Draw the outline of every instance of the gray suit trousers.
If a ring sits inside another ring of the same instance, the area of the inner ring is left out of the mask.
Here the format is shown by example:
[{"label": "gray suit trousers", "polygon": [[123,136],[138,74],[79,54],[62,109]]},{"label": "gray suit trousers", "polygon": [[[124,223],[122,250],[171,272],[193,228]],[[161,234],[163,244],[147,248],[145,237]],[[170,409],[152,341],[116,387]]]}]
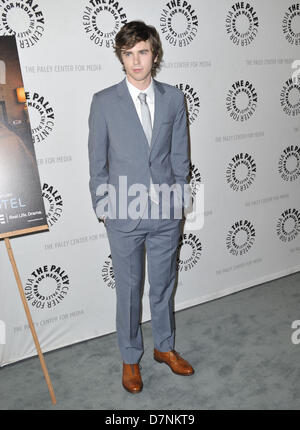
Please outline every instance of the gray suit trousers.
[{"label": "gray suit trousers", "polygon": [[113,228],[113,220],[107,219],[106,224],[107,233],[110,246],[115,279],[117,300],[116,323],[118,343],[123,361],[128,364],[133,363],[138,363],[143,353],[143,343],[140,323],[141,319],[141,294],[144,275],[144,259],[145,247],[147,258],[148,280],[150,287],[149,296],[154,344],[155,348],[163,352],[169,351],[174,348],[174,341],[175,329],[173,307],[173,292],[176,279],[176,267],[178,244],[181,229],[182,219],[150,219],[151,203],[149,198],[148,205],[148,218],[142,218],[135,229],[129,232],[118,231]]}]

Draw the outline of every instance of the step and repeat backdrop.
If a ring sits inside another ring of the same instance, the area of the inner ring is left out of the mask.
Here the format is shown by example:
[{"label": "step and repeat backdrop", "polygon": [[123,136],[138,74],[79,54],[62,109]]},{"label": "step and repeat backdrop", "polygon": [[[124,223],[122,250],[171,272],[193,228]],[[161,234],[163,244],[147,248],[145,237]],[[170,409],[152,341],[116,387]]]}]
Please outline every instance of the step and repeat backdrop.
[{"label": "step and repeat backdrop", "polygon": [[[285,0],[234,1],[222,0],[157,0],[150,2],[142,0],[59,0],[0,0],[0,36],[16,35],[26,98],[18,98],[14,81],[7,78],[9,67],[0,56],[0,120],[18,133],[30,119],[49,231],[17,238],[11,240],[26,295],[43,351],[51,350],[115,331],[115,278],[105,226],[98,223],[92,208],[88,185],[89,177],[87,143],[89,110],[93,93],[123,80],[124,73],[113,51],[114,37],[124,23],[139,18],[158,28],[164,48],[164,62],[156,79],[180,88],[186,96],[189,120],[191,164],[191,183],[194,199],[204,183],[204,227],[200,230],[182,230],[178,248],[178,285],[175,298],[175,310],[187,308],[300,270],[300,2]],[[6,343],[0,344],[0,365],[4,365],[36,354],[5,247],[0,241],[0,313],[1,327],[6,329]],[[148,296],[149,287],[146,267],[143,303],[143,322],[150,319]],[[8,204],[4,196],[0,198],[0,223],[2,210]],[[10,110],[8,98],[18,104],[18,109]]]}]

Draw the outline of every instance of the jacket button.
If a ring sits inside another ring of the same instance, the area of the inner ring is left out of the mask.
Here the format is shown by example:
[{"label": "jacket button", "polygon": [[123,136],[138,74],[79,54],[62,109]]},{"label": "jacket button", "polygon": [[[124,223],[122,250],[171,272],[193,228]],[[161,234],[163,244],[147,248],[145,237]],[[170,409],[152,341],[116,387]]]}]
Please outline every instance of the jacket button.
[{"label": "jacket button", "polygon": [[149,165],[151,168],[151,161],[149,161]]}]

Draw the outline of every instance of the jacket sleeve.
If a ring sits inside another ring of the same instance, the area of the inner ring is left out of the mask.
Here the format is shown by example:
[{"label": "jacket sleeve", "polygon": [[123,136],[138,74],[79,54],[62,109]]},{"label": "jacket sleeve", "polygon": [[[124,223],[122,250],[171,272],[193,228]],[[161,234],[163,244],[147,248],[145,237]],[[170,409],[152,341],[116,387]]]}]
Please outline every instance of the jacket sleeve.
[{"label": "jacket sleeve", "polygon": [[89,161],[90,179],[89,184],[93,207],[97,217],[101,217],[105,206],[105,202],[108,201],[108,192],[106,187],[108,182],[108,136],[107,127],[102,109],[101,103],[96,93],[92,100],[88,122],[89,124],[88,150],[89,156]]},{"label": "jacket sleeve", "polygon": [[188,143],[187,115],[186,110],[184,95],[182,95],[177,112],[173,125],[171,151],[171,164],[176,183],[180,185],[182,193],[182,203],[185,207],[189,207],[190,195],[190,186],[188,185],[188,181],[190,165]]}]

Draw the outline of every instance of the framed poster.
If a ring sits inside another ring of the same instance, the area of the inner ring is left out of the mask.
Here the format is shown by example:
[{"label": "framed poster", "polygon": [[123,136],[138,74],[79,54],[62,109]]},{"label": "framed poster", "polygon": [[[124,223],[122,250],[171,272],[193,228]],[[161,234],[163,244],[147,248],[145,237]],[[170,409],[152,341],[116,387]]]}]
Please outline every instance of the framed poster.
[{"label": "framed poster", "polygon": [[0,238],[25,234],[35,231],[48,229],[39,175],[31,132],[30,123],[26,105],[25,94],[15,36],[0,36]]}]

